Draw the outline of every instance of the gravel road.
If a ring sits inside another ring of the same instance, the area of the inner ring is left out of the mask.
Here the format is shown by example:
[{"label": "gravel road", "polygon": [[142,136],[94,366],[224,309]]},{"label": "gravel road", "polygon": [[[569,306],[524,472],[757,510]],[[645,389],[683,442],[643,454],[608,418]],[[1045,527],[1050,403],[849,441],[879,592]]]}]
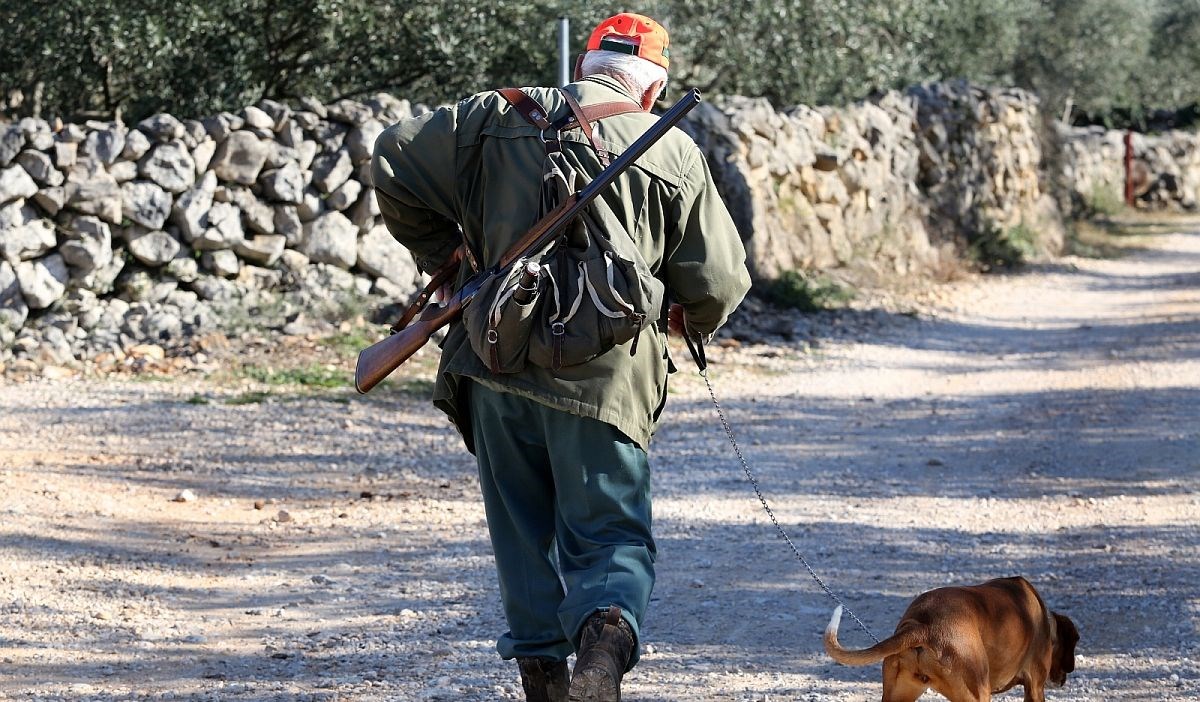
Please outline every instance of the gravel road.
[{"label": "gravel road", "polygon": [[[173,378],[8,380],[0,384],[0,699],[125,700],[520,700],[516,667],[495,657],[492,642],[503,626],[473,463],[443,419],[415,392],[421,382],[394,383],[362,399],[347,390],[264,385],[185,373]],[[782,524],[822,576],[877,634],[888,634],[911,597],[933,587],[1019,574],[1032,580],[1052,607],[1073,617],[1082,633],[1077,670],[1052,701],[1198,700],[1200,690],[1200,226],[1183,223],[1131,240],[1120,259],[1069,259],[941,286],[918,315],[862,310],[789,318],[797,341],[716,347],[711,378],[738,438]],[[879,667],[847,668],[827,661],[819,640],[832,606],[774,532],[731,452],[700,377],[687,371],[675,376],[665,421],[653,447],[660,576],[645,630],[646,655],[625,684],[629,701],[873,700],[879,697]],[[844,620],[842,642],[861,647],[869,640]]]}]

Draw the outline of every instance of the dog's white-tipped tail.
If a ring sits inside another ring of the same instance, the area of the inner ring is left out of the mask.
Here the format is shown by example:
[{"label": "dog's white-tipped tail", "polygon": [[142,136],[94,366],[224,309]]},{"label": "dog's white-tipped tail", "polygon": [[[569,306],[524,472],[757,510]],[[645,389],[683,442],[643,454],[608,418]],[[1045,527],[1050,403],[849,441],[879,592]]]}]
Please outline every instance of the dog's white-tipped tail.
[{"label": "dog's white-tipped tail", "polygon": [[825,631],[825,636],[828,637],[832,636],[836,642],[837,633],[839,628],[843,610],[842,606],[838,605],[834,610],[830,621]]}]

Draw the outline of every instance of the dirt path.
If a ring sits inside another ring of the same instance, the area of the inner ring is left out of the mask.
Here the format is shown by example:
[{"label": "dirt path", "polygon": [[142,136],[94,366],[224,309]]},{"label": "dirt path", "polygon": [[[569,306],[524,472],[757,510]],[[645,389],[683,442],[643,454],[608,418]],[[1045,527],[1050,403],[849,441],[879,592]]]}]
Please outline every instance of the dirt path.
[{"label": "dirt path", "polygon": [[[493,655],[493,638],[503,627],[473,467],[448,426],[420,399],[394,388],[363,399],[339,390],[268,389],[190,378],[171,382],[59,380],[0,385],[0,699],[370,700],[519,700],[516,668]],[[1052,607],[1073,616],[1082,633],[1078,671],[1051,700],[1200,700],[1200,232],[1188,231],[1154,235],[1122,260],[1074,260],[950,286],[937,315],[851,313],[794,321],[826,330],[815,350],[780,344],[716,350],[715,387],[773,506],[800,549],[877,634],[887,633],[912,595],[935,586],[1021,573],[1037,584]],[[626,684],[628,700],[878,700],[878,669],[832,666],[819,648],[831,606],[771,529],[726,442],[699,377],[677,375],[666,421],[653,448],[660,575],[646,629],[647,653]],[[862,646],[867,638],[843,623],[843,642]],[[172,502],[185,489],[197,499]]]}]

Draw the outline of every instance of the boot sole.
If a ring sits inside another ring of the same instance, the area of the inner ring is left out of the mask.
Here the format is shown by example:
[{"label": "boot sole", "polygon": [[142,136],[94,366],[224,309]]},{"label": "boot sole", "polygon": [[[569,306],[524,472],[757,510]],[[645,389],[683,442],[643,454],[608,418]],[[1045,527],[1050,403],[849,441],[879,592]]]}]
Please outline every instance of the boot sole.
[{"label": "boot sole", "polygon": [[594,669],[582,671],[572,679],[569,696],[569,702],[620,702],[621,698],[619,684],[603,671]]}]

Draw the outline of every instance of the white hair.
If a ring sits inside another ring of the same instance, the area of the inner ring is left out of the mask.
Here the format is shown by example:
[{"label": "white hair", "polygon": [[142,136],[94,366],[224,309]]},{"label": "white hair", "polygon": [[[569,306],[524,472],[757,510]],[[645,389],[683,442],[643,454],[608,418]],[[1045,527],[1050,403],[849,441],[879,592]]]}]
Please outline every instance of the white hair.
[{"label": "white hair", "polygon": [[593,50],[585,53],[580,71],[583,77],[595,74],[605,74],[625,81],[634,89],[639,98],[647,92],[656,81],[663,81],[664,88],[668,78],[666,69],[646,59],[629,54],[604,50]]}]

